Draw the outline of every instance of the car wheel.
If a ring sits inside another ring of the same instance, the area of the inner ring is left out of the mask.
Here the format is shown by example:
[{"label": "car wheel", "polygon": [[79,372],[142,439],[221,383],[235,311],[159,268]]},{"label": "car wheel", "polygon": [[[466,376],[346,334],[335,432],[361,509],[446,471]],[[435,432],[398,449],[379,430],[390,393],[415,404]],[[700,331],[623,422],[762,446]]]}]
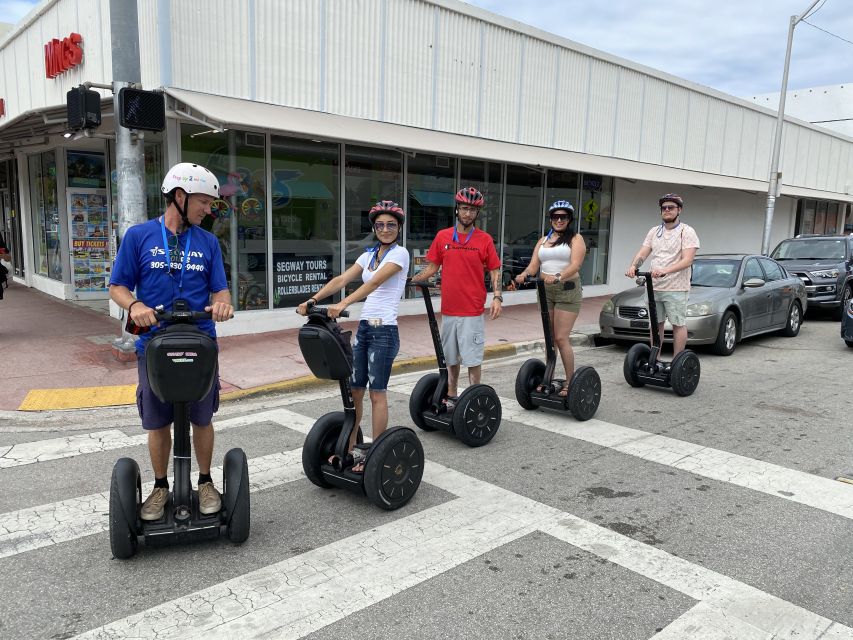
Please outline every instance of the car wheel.
[{"label": "car wheel", "polygon": [[782,334],[787,337],[794,337],[798,335],[802,322],[802,312],[798,301],[793,301],[789,310],[787,322]]},{"label": "car wheel", "polygon": [[717,338],[712,348],[713,353],[723,356],[728,356],[732,354],[735,349],[737,343],[739,332],[739,325],[737,317],[733,311],[729,310],[724,313],[719,329]]},{"label": "car wheel", "polygon": [[842,298],[839,306],[837,310],[834,310],[834,314],[837,320],[842,319],[847,308],[850,300],[853,296],[853,292],[850,285],[846,285],[844,289],[842,294]]}]

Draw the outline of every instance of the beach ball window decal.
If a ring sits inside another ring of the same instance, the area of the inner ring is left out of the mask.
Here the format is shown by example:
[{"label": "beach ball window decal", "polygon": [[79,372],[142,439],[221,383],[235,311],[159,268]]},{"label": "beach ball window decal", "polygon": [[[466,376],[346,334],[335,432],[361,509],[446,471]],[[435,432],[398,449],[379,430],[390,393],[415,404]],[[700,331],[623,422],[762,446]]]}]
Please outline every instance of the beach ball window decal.
[{"label": "beach ball window decal", "polygon": [[263,209],[263,205],[259,199],[252,197],[244,200],[241,205],[241,209],[244,217],[252,220],[261,218],[264,214]]},{"label": "beach ball window decal", "polygon": [[212,217],[219,219],[226,219],[230,218],[231,212],[231,206],[225,199],[217,199],[212,202],[210,207]]}]

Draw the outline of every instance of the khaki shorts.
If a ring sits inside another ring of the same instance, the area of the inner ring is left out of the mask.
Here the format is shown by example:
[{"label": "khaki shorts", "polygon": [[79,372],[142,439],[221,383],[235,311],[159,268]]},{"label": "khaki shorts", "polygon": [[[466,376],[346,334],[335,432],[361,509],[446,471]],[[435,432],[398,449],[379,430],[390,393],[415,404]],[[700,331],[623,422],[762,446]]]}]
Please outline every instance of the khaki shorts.
[{"label": "khaki shorts", "polygon": [[[583,295],[582,287],[579,279],[568,280],[570,281],[544,285],[546,295],[546,299],[549,310],[553,309],[575,313],[580,312]],[[575,287],[567,289],[566,286],[571,287],[572,283]]]},{"label": "khaki shorts", "polygon": [[686,318],[689,292],[685,291],[655,291],[655,297],[656,309],[659,323],[668,318],[672,326],[684,326],[686,323]]},{"label": "khaki shorts", "polygon": [[484,357],[484,315],[474,316],[452,316],[442,315],[441,340],[446,362],[449,365],[463,365],[467,367],[478,366],[482,364]]}]

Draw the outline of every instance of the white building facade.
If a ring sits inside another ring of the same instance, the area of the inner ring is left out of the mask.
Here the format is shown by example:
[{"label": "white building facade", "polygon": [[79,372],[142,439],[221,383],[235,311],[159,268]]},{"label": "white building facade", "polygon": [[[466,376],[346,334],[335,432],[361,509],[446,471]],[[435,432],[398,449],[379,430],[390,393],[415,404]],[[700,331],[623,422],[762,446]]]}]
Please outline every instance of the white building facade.
[{"label": "white building facade", "polygon": [[[436,231],[453,223],[452,194],[461,186],[476,185],[488,198],[479,226],[492,234],[503,260],[505,283],[523,269],[545,224],[548,203],[567,198],[576,206],[576,225],[590,249],[582,271],[585,295],[612,294],[628,285],[622,274],[648,229],[659,221],[657,198],[673,190],[685,196],[684,219],[698,230],[704,253],[760,250],[775,113],[766,108],[609,55],[452,0],[138,0],[142,85],[167,93],[167,131],[144,139],[149,218],[160,212],[159,183],[167,166],[181,160],[203,163],[220,176],[224,194],[206,225],[219,237],[238,314],[228,332],[260,331],[294,325],[292,308],[349,265],[372,239],[365,213],[378,198],[398,201],[409,214],[401,241],[411,251],[416,271]],[[111,83],[109,0],[46,0],[0,43],[0,204],[5,192],[4,225],[14,253],[17,280],[62,298],[104,297],[115,243],[111,96],[104,92],[106,118],[93,137],[64,138],[65,92],[84,82]],[[853,138],[789,118],[783,131],[782,196],[777,202],[770,245],[800,231],[804,201],[819,203],[826,232],[842,233],[853,201]],[[73,33],[82,35],[83,61],[56,77],[45,77],[44,45]],[[532,300],[531,290],[507,293],[507,304]],[[402,313],[422,311],[422,302],[403,302]]]}]

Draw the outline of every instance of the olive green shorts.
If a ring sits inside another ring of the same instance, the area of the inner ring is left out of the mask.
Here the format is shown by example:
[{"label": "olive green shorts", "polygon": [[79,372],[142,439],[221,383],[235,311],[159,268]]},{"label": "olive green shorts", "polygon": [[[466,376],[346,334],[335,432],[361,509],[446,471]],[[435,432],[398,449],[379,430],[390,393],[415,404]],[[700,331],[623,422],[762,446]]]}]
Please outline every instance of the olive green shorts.
[{"label": "olive green shorts", "polygon": [[569,280],[569,281],[544,285],[549,311],[554,309],[576,313],[580,312],[583,295],[582,287],[579,279]]}]

